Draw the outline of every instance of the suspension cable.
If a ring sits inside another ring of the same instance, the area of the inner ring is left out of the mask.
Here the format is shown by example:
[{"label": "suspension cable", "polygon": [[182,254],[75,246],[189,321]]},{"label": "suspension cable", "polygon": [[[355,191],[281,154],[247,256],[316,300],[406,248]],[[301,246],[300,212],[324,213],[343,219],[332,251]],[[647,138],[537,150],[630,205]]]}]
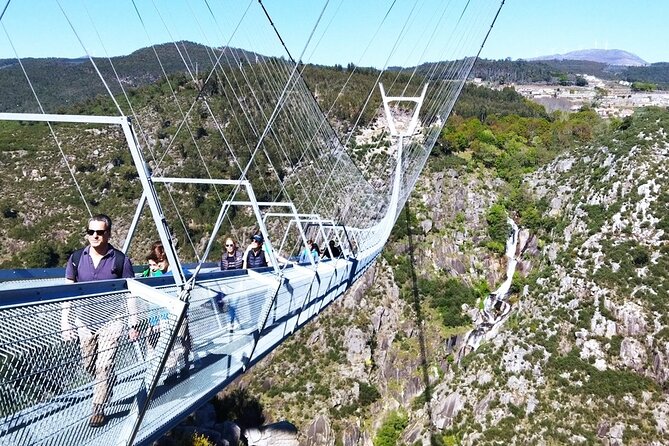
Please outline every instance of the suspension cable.
[{"label": "suspension cable", "polygon": [[57,5],[63,14],[70,27],[80,44],[94,68],[98,76],[102,82],[109,95],[121,116],[123,113],[119,105],[111,91],[106,81],[99,70],[97,65],[84,44],[75,28],[72,23],[69,17],[62,6],[60,0],[56,0]]},{"label": "suspension cable", "polygon": [[[50,122],[47,122],[50,132],[56,144],[73,181],[78,192],[88,212],[89,216],[93,216],[91,210],[80,186],[74,174],[74,169],[71,167],[63,150],[60,142]],[[8,33],[4,23],[0,22],[1,25],[24,75],[31,91],[37,103],[42,114],[46,114],[41,102],[26,71],[22,61],[18,54],[11,38]]]},{"label": "suspension cable", "polygon": [[0,14],[0,21],[2,21],[2,19],[4,16],[5,12],[6,12],[11,1],[12,0],[7,0],[4,7],[3,8],[1,13]]}]

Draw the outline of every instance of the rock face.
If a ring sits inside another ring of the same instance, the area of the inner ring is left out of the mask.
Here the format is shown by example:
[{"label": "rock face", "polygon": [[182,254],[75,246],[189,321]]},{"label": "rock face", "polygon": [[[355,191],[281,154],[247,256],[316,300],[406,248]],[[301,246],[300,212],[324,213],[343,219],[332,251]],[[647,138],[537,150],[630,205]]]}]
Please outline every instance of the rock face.
[{"label": "rock face", "polygon": [[297,430],[294,425],[286,421],[280,422],[256,428],[247,429],[244,435],[249,446],[299,446],[299,442],[297,436]]},{"label": "rock face", "polygon": [[443,400],[436,400],[432,413],[432,423],[436,428],[441,429],[451,426],[453,422],[453,420],[464,406],[464,402],[462,396],[457,393],[452,393]]},{"label": "rock face", "polygon": [[223,439],[228,442],[228,446],[235,446],[239,445],[241,436],[241,430],[239,426],[234,423],[230,421],[226,421],[218,425],[215,426],[215,429],[221,433]]},{"label": "rock face", "polygon": [[[430,246],[419,251],[416,260],[419,271],[441,270],[451,275],[466,278],[479,276],[484,271],[491,288],[504,277],[505,266],[497,256],[491,254],[488,250],[474,247],[469,249],[465,244],[466,240],[475,242],[485,239],[487,225],[484,217],[487,210],[498,198],[496,190],[501,186],[500,181],[490,177],[481,179],[475,176],[464,175],[456,170],[450,169],[444,172],[439,172],[422,177],[416,185],[416,195],[421,196],[424,205],[429,211],[425,216],[431,223],[427,231],[424,224],[422,229]],[[454,223],[458,221],[467,222],[460,224]],[[433,234],[436,230],[440,234]]]},{"label": "rock face", "polygon": [[363,331],[356,327],[355,327],[347,331],[344,347],[345,347],[347,355],[347,359],[352,365],[357,364],[364,364],[371,359],[371,349],[369,345],[369,339]]},{"label": "rock face", "polygon": [[[666,444],[669,433],[669,396],[661,392],[669,380],[669,277],[669,229],[667,178],[669,164],[668,117],[650,112],[643,131],[635,129],[636,120],[604,142],[563,155],[526,179],[523,187],[540,199],[551,229],[535,232],[521,227],[518,235],[517,270],[527,281],[503,327],[457,363],[452,356],[465,331],[446,332],[435,309],[396,285],[395,279],[407,271],[392,271],[385,259],[389,255],[409,257],[407,238],[390,241],[388,250],[348,293],[270,358],[269,365],[259,364],[244,378],[245,384],[265,393],[270,417],[292,419],[299,427],[301,445],[373,446],[380,432],[388,432],[391,413],[405,416],[397,444],[460,444],[465,445],[548,444]],[[487,281],[491,290],[505,278],[506,262],[486,248],[486,210],[503,197],[498,181],[484,172],[472,176],[463,170],[450,169],[421,177],[409,205],[416,214],[413,266],[416,277],[455,277],[470,285]],[[462,313],[478,314],[479,306],[467,306]]]},{"label": "rock face", "polygon": [[622,342],[620,348],[620,358],[623,365],[638,372],[641,372],[645,369],[647,361],[647,356],[645,348],[637,339],[631,338],[625,338]]},{"label": "rock face", "polygon": [[324,416],[318,416],[313,422],[306,432],[306,440],[305,444],[308,446],[327,446],[334,443],[334,437],[329,420]]},{"label": "rock face", "polygon": [[356,423],[350,423],[344,427],[342,435],[342,446],[355,446],[365,443],[361,443],[362,439],[362,433],[358,424]]}]

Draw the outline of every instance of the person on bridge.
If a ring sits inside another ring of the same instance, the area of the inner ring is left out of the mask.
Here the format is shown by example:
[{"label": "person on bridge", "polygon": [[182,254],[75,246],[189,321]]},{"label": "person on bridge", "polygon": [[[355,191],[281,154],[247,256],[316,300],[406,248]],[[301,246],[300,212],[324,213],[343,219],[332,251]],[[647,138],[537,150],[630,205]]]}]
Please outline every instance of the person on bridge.
[{"label": "person on bridge", "polygon": [[[142,272],[141,277],[156,277],[161,276],[166,273],[169,267],[169,263],[162,247],[162,243],[158,241],[153,244],[149,254],[146,257],[148,268]],[[152,357],[160,336],[160,322],[168,317],[169,313],[165,312],[153,312],[149,315],[148,320],[147,347],[149,353],[148,357]],[[158,246],[160,246],[160,250],[157,250]]]},{"label": "person on bridge", "polygon": [[[190,373],[190,353],[192,349],[192,341],[189,328],[188,319],[186,316],[177,335],[177,339],[168,355],[165,365],[167,372],[166,383],[171,383],[181,378],[187,377]],[[170,264],[161,241],[157,241],[152,244],[149,253],[146,258],[149,266],[148,270],[151,277],[160,276],[170,276],[174,274],[170,268]],[[158,343],[161,331],[161,324],[169,318],[167,310],[150,315],[148,318],[148,330],[147,341],[151,355]],[[184,364],[179,370],[178,364]],[[185,268],[183,273],[189,273]]]},{"label": "person on bridge", "polygon": [[[123,319],[128,316],[129,338],[133,341],[138,338],[136,306],[133,296],[128,299],[128,312],[118,308],[113,311],[91,311],[91,306],[80,305],[72,307],[70,301],[62,304],[61,325],[62,338],[66,341],[79,339],[82,360],[85,370],[94,376],[92,415],[89,420],[90,427],[101,427],[106,421],[104,409],[110,398],[115,380],[114,359],[124,327]],[[135,277],[130,260],[120,251],[114,248],[109,242],[111,234],[112,222],[108,215],[98,214],[89,219],[86,234],[88,241],[88,246],[73,253],[68,259],[65,276],[68,283]]]},{"label": "person on bridge", "polygon": [[271,266],[266,252],[263,246],[264,244],[264,238],[262,233],[257,233],[252,237],[252,241],[245,254],[244,259],[244,268],[247,269],[257,268]]},{"label": "person on bridge", "polygon": [[236,242],[229,236],[225,241],[225,251],[221,258],[220,265],[220,270],[227,270],[238,269],[242,268],[244,260],[243,253],[239,250]]},{"label": "person on bridge", "polygon": [[158,241],[153,243],[150,251],[146,258],[148,266],[147,269],[142,272],[141,277],[155,277],[165,275],[169,268],[169,263],[165,254],[162,242]]},{"label": "person on bridge", "polygon": [[317,244],[312,240],[308,239],[305,247],[302,251],[297,262],[301,264],[310,263],[310,256],[316,264],[320,259],[320,255]]},{"label": "person on bridge", "polygon": [[332,253],[332,257],[335,259],[340,258],[342,255],[342,251],[340,247],[336,243],[336,241],[331,239],[328,244],[329,248],[329,250],[327,246],[323,251],[322,259],[330,258],[330,253]]}]

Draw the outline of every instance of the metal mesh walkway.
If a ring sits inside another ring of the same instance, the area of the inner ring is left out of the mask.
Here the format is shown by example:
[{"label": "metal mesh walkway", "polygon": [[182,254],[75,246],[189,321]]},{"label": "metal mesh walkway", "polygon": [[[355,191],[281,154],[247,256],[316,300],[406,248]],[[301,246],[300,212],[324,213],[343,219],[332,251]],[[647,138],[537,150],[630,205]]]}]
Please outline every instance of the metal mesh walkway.
[{"label": "metal mesh walkway", "polygon": [[[204,274],[193,290],[183,324],[178,324],[185,306],[177,297],[175,286],[149,287],[135,280],[102,282],[61,287],[61,296],[47,295],[44,302],[27,302],[0,309],[0,445],[23,445],[125,444],[137,428],[135,444],[148,444],[202,404],[343,293],[375,257],[375,252],[357,261],[340,259],[321,262],[316,267],[293,265],[286,268],[281,282],[270,272],[242,271]],[[112,391],[105,409],[107,421],[103,427],[91,428],[88,423],[99,387],[109,383]],[[69,305],[79,333],[78,340],[66,340],[60,324],[64,305]],[[103,366],[105,356],[114,362],[106,379],[90,365]],[[86,329],[96,334],[97,349],[87,348]],[[139,338],[131,340],[129,327],[139,327]],[[23,293],[38,295],[42,288],[24,289]],[[66,290],[76,293],[82,291],[87,294],[68,296]],[[10,292],[0,290],[0,300]]]}]

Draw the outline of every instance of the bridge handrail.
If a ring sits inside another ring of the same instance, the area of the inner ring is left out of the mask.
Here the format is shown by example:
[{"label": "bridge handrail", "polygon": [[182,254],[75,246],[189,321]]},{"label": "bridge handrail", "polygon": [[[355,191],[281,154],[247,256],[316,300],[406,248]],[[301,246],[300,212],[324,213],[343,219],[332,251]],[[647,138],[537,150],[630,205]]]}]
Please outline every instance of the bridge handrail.
[{"label": "bridge handrail", "polygon": [[[161,291],[131,279],[95,283],[66,285],[55,287],[62,292],[59,297],[42,299],[1,306],[0,315],[0,444],[18,444],[24,441],[32,426],[40,425],[40,441],[53,441],[58,444],[69,443],[79,434],[70,427],[76,423],[87,423],[92,411],[89,394],[93,393],[93,401],[107,401],[111,387],[115,396],[115,407],[121,407],[128,414],[110,425],[117,434],[130,432],[139,421],[144,405],[148,404],[151,388],[164,367],[161,362],[170,348],[170,341],[175,335],[185,310],[185,304]],[[140,353],[140,345],[149,345],[150,321],[160,319],[161,336],[151,346],[154,356],[149,360]],[[64,301],[69,303],[77,342],[68,341],[68,332],[61,331],[61,317]],[[140,327],[143,334],[136,342],[129,338],[134,327]],[[21,290],[34,295],[41,292],[38,288]],[[85,295],[67,295],[84,291]]]}]

